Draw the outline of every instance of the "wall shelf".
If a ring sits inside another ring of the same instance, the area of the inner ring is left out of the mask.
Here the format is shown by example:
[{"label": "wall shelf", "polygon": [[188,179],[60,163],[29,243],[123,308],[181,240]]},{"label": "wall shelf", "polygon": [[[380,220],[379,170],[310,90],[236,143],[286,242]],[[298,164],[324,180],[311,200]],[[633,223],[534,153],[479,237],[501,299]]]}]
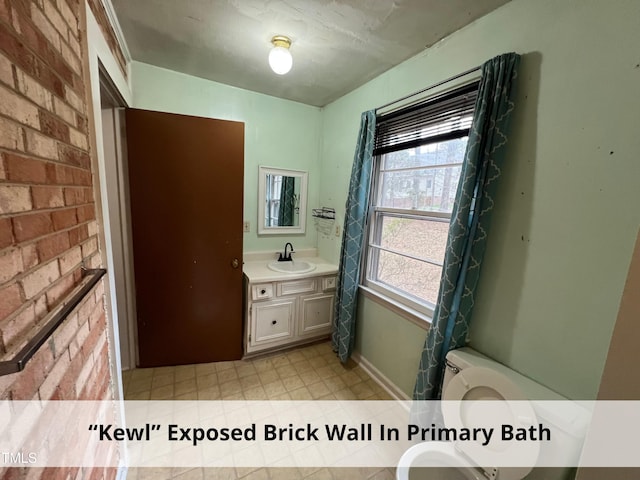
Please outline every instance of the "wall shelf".
[{"label": "wall shelf", "polygon": [[312,216],[316,218],[335,220],[335,209],[328,207],[323,207],[316,209],[312,209]]}]

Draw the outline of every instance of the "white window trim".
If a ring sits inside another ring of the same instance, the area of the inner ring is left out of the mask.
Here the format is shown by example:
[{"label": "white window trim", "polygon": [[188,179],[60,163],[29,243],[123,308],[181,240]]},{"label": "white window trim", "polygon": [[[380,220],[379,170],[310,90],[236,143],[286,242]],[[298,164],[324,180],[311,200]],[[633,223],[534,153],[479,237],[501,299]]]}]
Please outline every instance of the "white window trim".
[{"label": "white window trim", "polygon": [[[375,282],[368,279],[370,256],[369,252],[370,242],[374,227],[373,222],[376,211],[383,211],[387,213],[397,213],[403,216],[408,216],[407,211],[420,217],[438,217],[450,220],[452,214],[432,211],[416,211],[375,206],[371,200],[369,206],[369,211],[366,228],[367,232],[364,256],[364,260],[362,263],[360,291],[366,297],[385,307],[422,328],[428,330],[432,321],[435,305],[431,306],[411,301],[409,297],[404,294],[396,296],[401,299],[399,300],[390,297],[390,289],[378,286]],[[462,87],[473,82],[479,82],[481,75],[481,70],[472,72],[470,76],[463,76],[461,80],[454,83],[447,82],[444,86],[430,91],[426,97],[416,98],[416,102],[423,101],[432,96],[439,95],[451,90]],[[387,171],[375,165],[380,161],[380,155],[374,158],[374,163],[371,193],[377,195],[380,173]],[[406,170],[430,168],[431,167],[408,167]],[[452,166],[448,165],[433,166],[433,168]],[[396,108],[405,108],[408,104]],[[461,166],[464,162],[454,164]],[[393,111],[395,107],[385,113]],[[419,306],[418,310],[412,306]]]},{"label": "white window trim", "polygon": [[[365,296],[384,306],[422,328],[428,329],[435,309],[435,305],[425,301],[417,301],[412,299],[410,294],[403,292],[395,292],[393,288],[369,278],[371,255],[370,248],[387,251],[391,251],[370,241],[374,235],[376,215],[380,213],[403,218],[417,218],[427,220],[437,220],[450,222],[451,213],[431,210],[400,209],[375,205],[374,201],[379,197],[380,177],[384,172],[395,171],[381,168],[378,164],[381,160],[382,155],[378,155],[374,159],[372,186],[372,195],[370,200],[365,249],[365,261],[363,262],[360,289]],[[443,267],[440,263],[431,260],[397,252],[392,252],[399,255]],[[449,164],[433,166],[439,168],[451,166],[461,166],[464,162],[457,162]],[[419,170],[432,167],[409,167],[401,170]]]}]

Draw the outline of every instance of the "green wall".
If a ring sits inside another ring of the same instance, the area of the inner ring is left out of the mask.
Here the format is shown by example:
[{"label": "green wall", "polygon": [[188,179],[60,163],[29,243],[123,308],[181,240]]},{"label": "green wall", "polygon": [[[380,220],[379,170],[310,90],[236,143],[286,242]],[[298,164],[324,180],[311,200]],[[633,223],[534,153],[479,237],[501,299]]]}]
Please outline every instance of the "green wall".
[{"label": "green wall", "polygon": [[[324,108],[323,116],[320,203],[337,208],[339,224],[344,220],[344,204],[361,113],[478,65],[497,54],[513,51],[523,54],[516,111],[510,144],[510,161],[504,170],[471,331],[471,346],[570,398],[595,399],[640,218],[640,134],[640,58],[637,47],[640,43],[640,2],[629,0],[606,2],[598,0],[514,0]],[[409,394],[424,331],[365,298],[359,313],[357,350],[383,373]],[[337,261],[340,245],[335,237],[318,235],[320,254]]]},{"label": "green wall", "polygon": [[[523,55],[509,161],[504,170],[472,326],[470,345],[570,398],[595,399],[640,217],[640,162],[636,159],[640,148],[640,57],[638,53],[640,4],[637,0],[514,0],[322,109],[250,92],[139,63],[133,62],[134,107],[245,121],[245,219],[251,221],[251,233],[245,235],[245,251],[279,250],[288,239],[298,248],[318,246],[322,257],[338,262],[341,237],[316,232],[310,219],[305,236],[257,237],[257,168],[260,164],[309,170],[309,209],[324,205],[337,209],[337,225],[341,226],[360,114],[468,69],[500,53],[515,51]],[[366,298],[361,298],[356,349],[390,380],[410,395],[426,331]]]},{"label": "green wall", "polygon": [[[317,234],[309,211],[318,206],[320,165],[319,156],[321,112],[318,108],[249,91],[137,62],[132,62],[133,92],[133,106],[137,108],[245,122],[244,220],[251,222],[251,231],[244,234],[244,251],[281,251],[285,242],[291,241],[296,249],[317,247]],[[257,205],[258,165],[305,170],[309,172],[307,229],[304,235],[257,236]]]}]

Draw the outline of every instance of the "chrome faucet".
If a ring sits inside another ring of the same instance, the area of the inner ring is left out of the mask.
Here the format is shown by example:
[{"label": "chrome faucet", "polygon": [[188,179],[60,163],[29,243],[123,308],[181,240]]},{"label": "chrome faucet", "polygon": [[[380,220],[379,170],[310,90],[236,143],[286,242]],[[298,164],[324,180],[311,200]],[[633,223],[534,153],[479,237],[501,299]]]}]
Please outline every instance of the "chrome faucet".
[{"label": "chrome faucet", "polygon": [[[294,260],[291,257],[291,253],[294,253],[293,246],[289,241],[285,245],[284,254],[280,253],[278,260],[279,262],[286,261],[290,261]],[[287,250],[290,246],[291,248],[289,252],[287,254]]]}]

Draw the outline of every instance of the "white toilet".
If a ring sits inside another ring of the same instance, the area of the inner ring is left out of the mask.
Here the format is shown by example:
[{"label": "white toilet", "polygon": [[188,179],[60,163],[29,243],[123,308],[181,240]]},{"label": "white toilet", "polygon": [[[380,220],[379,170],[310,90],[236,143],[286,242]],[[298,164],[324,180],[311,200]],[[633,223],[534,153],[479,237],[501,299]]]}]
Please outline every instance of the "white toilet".
[{"label": "white toilet", "polygon": [[[588,421],[588,414],[579,406],[541,385],[469,348],[462,348],[448,353],[443,388],[442,400],[562,400],[569,410],[566,415],[559,415],[555,412],[544,411],[544,405],[539,403],[535,407],[528,402],[511,402],[508,407],[518,410],[509,412],[515,423],[522,422],[522,426],[543,423],[554,427],[554,437],[563,447],[555,451],[545,452],[545,458],[555,455],[577,455],[580,450]],[[570,478],[570,468],[547,468],[515,467],[486,469],[477,465],[492,465],[491,458],[496,452],[475,442],[452,442],[430,441],[414,445],[403,454],[396,470],[396,480],[511,480],[532,479],[558,480]],[[453,408],[467,403],[442,403],[444,422],[446,427],[464,427],[468,416],[473,414],[461,407]],[[534,464],[540,452],[539,442],[527,442],[525,456]],[[497,453],[503,455],[512,453],[522,455],[522,446],[511,444],[517,452],[501,451]],[[557,438],[558,431],[563,438]]]}]

